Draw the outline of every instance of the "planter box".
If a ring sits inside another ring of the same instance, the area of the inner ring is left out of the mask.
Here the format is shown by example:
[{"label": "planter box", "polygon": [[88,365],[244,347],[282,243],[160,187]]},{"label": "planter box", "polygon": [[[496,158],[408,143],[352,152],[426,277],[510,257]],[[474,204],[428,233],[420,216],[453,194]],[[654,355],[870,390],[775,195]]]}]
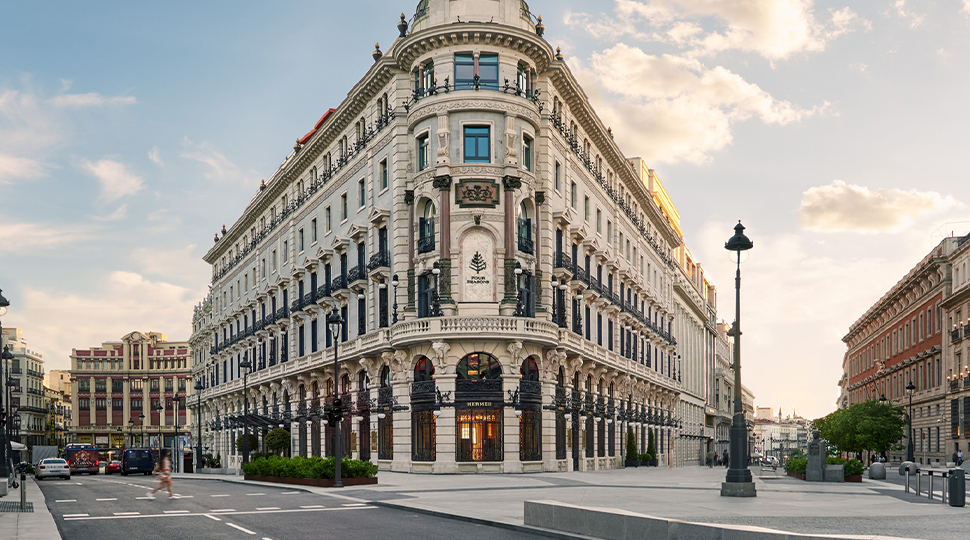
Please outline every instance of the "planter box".
[{"label": "planter box", "polygon": [[806,479],[806,475],[805,473],[801,473],[787,472],[788,476],[794,477],[804,481]]},{"label": "planter box", "polygon": [[658,460],[656,457],[648,462],[646,462],[648,466],[655,467],[659,466],[658,465]]},{"label": "planter box", "polygon": [[626,460],[625,462],[625,466],[628,467],[639,467],[639,466],[641,462],[638,460]]},{"label": "planter box", "polygon": [[[292,478],[271,476],[253,475],[244,475],[245,480],[277,483],[318,487],[333,487],[334,479],[324,479]],[[376,485],[378,482],[377,476],[368,478],[342,478],[342,485],[347,486],[370,485]]]},{"label": "planter box", "polygon": [[862,475],[846,475],[844,478],[845,482],[852,482],[861,483],[862,481]]}]

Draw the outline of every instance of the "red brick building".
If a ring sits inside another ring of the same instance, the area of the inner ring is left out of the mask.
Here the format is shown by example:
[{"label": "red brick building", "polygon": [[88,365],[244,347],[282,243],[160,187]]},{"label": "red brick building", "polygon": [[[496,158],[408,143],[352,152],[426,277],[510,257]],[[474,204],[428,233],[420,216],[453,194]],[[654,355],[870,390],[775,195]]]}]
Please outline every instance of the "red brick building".
[{"label": "red brick building", "polygon": [[191,351],[188,342],[168,342],[164,334],[132,332],[117,342],[105,342],[101,346],[88,349],[74,349],[71,356],[72,406],[72,430],[78,442],[92,443],[103,449],[127,446],[157,446],[159,433],[163,436],[167,447],[171,447],[175,434],[187,435],[185,398],[191,371]]},{"label": "red brick building", "polygon": [[[851,326],[843,341],[848,348],[843,361],[843,376],[840,382],[842,389],[839,405],[844,407],[867,400],[886,399],[909,410],[910,398],[906,388],[911,380],[914,386],[912,401],[915,457],[918,463],[946,463],[948,429],[944,422],[947,367],[942,351],[944,324],[941,307],[949,277],[948,257],[956,245],[956,238],[947,238],[942,241]],[[905,450],[890,452],[890,459],[896,461],[905,457]]]}]

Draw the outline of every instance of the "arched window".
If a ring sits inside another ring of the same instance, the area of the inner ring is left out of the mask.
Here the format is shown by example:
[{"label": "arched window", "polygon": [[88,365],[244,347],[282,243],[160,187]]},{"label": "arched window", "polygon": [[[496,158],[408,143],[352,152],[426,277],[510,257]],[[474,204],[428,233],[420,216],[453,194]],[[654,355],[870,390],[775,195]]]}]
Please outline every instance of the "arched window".
[{"label": "arched window", "polygon": [[475,381],[484,380],[492,380],[501,378],[501,367],[495,357],[487,353],[473,353],[464,357],[459,363],[456,371],[458,379]]},{"label": "arched window", "polygon": [[435,222],[436,208],[433,201],[429,200],[424,204],[423,214],[419,219],[419,229],[418,254],[432,252],[435,247]]},{"label": "arched window", "polygon": [[430,381],[435,372],[434,364],[426,357],[422,356],[415,365],[414,372],[414,382]]},{"label": "arched window", "polygon": [[381,388],[391,388],[391,377],[389,367],[385,365],[382,368],[380,374],[380,384]]},{"label": "arched window", "polygon": [[539,376],[538,367],[534,358],[530,356],[521,363],[520,370],[520,375],[522,376],[522,380],[529,381],[539,381]]},{"label": "arched window", "polygon": [[350,379],[349,375],[345,374],[341,377],[340,384],[340,390],[341,394],[345,394],[349,393],[350,389]]},{"label": "arched window", "polygon": [[369,378],[366,371],[362,370],[358,376],[358,381],[359,391],[364,391],[368,389],[369,385]]}]

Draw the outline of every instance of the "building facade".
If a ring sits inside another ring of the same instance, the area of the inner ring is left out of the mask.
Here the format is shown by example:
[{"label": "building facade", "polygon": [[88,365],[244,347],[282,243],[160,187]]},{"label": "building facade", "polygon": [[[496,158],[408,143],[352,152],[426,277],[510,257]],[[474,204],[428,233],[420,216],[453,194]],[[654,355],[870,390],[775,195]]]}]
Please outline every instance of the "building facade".
[{"label": "building facade", "polygon": [[950,443],[946,447],[947,460],[953,463],[956,453],[962,451],[965,456],[970,455],[970,366],[970,305],[970,234],[957,240],[953,251],[950,256],[950,282],[944,285],[945,298],[941,305],[945,324],[943,341],[945,364],[947,372],[947,397],[946,413],[949,417],[947,430],[950,436]]},{"label": "building facade", "polygon": [[125,447],[129,445],[158,447],[160,436],[166,447],[172,447],[175,434],[188,435],[192,427],[188,424],[185,403],[187,383],[191,376],[192,356],[188,342],[167,341],[165,334],[153,332],[144,333],[135,331],[123,336],[120,341],[106,342],[100,346],[86,349],[73,349],[71,356],[71,442],[90,443],[102,449]]},{"label": "building facade", "polygon": [[[946,238],[936,246],[912,269],[857,320],[843,339],[847,347],[843,362],[843,373],[839,406],[844,407],[864,401],[885,398],[894,405],[903,406],[908,413],[911,403],[915,458],[920,463],[947,462],[947,431],[943,416],[947,411],[945,379],[947,375],[942,347],[944,326],[942,304],[950,278],[949,256],[957,245],[958,238]],[[906,453],[904,449],[890,452],[888,458],[893,461],[905,459]],[[914,388],[911,392],[906,388],[911,381]]]},{"label": "building facade", "polygon": [[44,392],[44,361],[41,354],[28,348],[26,339],[21,329],[15,328],[3,328],[3,344],[9,347],[9,352],[14,356],[3,371],[15,385],[7,387],[12,408],[18,412],[12,419],[13,439],[31,448],[35,445],[47,445],[48,402]]},{"label": "building facade", "polygon": [[[345,455],[376,461],[382,469],[431,473],[595,470],[622,466],[626,432],[633,432],[642,453],[652,432],[660,463],[671,467],[700,461],[713,348],[707,341],[715,306],[714,291],[681,250],[681,236],[659,198],[667,196],[656,177],[631,166],[589,104],[561,55],[542,38],[544,28],[522,0],[421,0],[412,19],[399,22],[400,37],[384,52],[374,51],[375,62],[345,101],[318,120],[230,228],[222,230],[205,258],[213,272],[210,295],[194,310],[192,339],[202,391],[203,446],[233,468],[241,462],[235,442],[246,426],[260,437],[274,426],[291,430],[293,455],[331,455],[335,427],[323,422],[322,411],[340,397],[347,415],[340,425]],[[345,322],[335,332],[325,323],[332,313]]]}]

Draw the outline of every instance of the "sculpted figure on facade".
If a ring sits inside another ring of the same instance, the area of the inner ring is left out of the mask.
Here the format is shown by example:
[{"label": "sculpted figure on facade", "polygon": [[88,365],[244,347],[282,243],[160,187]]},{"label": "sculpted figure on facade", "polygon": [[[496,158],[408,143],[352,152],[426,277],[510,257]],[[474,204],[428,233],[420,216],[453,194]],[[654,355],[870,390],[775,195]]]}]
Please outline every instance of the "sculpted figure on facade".
[{"label": "sculpted figure on facade", "polygon": [[444,374],[447,366],[446,357],[451,348],[449,344],[443,341],[437,341],[432,343],[432,348],[434,352],[433,359],[435,366],[439,373]]}]

